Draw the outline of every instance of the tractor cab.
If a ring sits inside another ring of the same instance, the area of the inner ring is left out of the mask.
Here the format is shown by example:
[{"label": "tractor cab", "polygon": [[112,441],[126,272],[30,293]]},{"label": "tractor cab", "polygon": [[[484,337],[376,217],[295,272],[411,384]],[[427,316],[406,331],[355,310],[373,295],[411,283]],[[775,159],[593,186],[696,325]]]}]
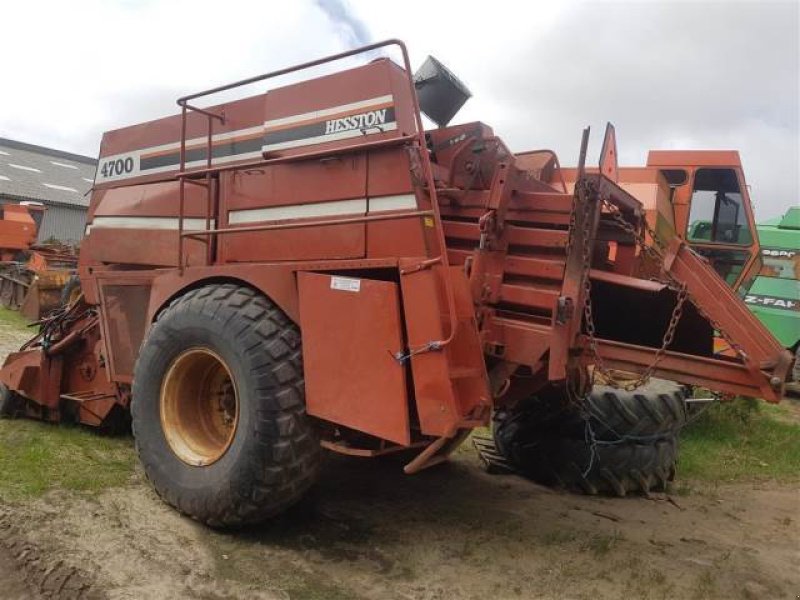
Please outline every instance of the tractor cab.
[{"label": "tractor cab", "polygon": [[744,293],[762,266],[752,207],[739,155],[737,151],[650,151],[646,168],[660,173],[669,189],[669,196],[672,207],[676,232],[688,242],[692,249],[707,259],[722,278],[739,293]]},{"label": "tractor cab", "polygon": [[[623,166],[617,169],[617,184],[640,201],[646,213],[648,225],[662,243],[667,243],[674,233],[685,240],[693,250],[708,260],[717,273],[742,298],[763,266],[753,212],[738,151],[696,150],[649,151],[646,167]],[[577,169],[561,169],[571,191],[577,175]]]}]

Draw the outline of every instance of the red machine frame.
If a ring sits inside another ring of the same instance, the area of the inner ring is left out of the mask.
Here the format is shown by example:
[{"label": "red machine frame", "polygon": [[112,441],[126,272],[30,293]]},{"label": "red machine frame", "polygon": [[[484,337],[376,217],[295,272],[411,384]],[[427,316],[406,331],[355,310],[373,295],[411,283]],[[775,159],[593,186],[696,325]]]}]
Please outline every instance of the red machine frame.
[{"label": "red machine frame", "polygon": [[[0,381],[29,399],[29,415],[59,421],[67,405],[83,423],[101,425],[115,409],[127,409],[136,355],[150,325],[175,297],[207,283],[233,282],[260,290],[301,327],[307,362],[316,366],[306,373],[309,414],[321,419],[325,447],[352,454],[371,455],[408,447],[427,446],[409,472],[433,463],[471,428],[487,424],[493,407],[544,385],[572,382],[583,392],[588,383],[587,368],[601,357],[606,366],[656,375],[729,393],[779,399],[791,359],[702,259],[675,237],[662,252],[658,272],[684,287],[694,309],[673,349],[659,353],[657,345],[625,342],[624,326],[614,329],[617,339],[591,336],[585,329],[584,312],[591,295],[619,290],[659,299],[676,291],[641,275],[636,243],[645,226],[642,205],[614,182],[616,149],[612,129],[604,145],[602,174],[585,173],[588,130],[584,136],[575,194],[568,193],[556,156],[546,150],[515,155],[482,123],[424,131],[406,48],[399,40],[389,40],[180,98],[181,115],[105,134],[100,168],[113,174],[96,182],[80,264],[85,300],[70,308],[68,328],[62,320],[6,362]],[[261,145],[259,158],[214,163],[220,138],[232,148],[266,139],[266,123],[272,122],[277,140],[287,118],[304,126],[326,111],[316,94],[304,93],[308,113],[286,113],[302,84],[343,99],[357,82],[379,93],[390,89],[396,121],[351,143],[344,137],[270,151]],[[389,46],[400,48],[402,67],[385,60],[217,107],[203,108],[191,104],[200,98]],[[353,188],[330,201],[360,207],[343,217],[274,217],[284,200],[266,206],[252,201],[279,184],[302,197],[304,207],[326,204],[326,186],[348,186]],[[365,367],[385,370],[393,405],[364,419],[369,391],[353,372],[334,396],[319,393],[321,380],[344,376],[338,365],[363,366],[382,347],[387,351]],[[369,351],[330,353],[344,344],[358,345],[369,333],[347,341],[343,327],[325,328],[329,305],[368,313],[375,323]],[[741,351],[738,360],[704,356],[701,343],[710,340],[714,328],[726,332]],[[177,145],[178,162],[145,175],[136,169],[126,178],[127,160],[161,162]],[[271,93],[285,100],[260,130],[256,124]],[[348,283],[335,278],[364,282],[364,299],[331,297],[333,290],[348,294]],[[261,211],[255,225],[228,222],[233,211]],[[619,242],[621,260],[610,259],[607,241]],[[177,218],[175,233],[153,226]],[[276,167],[296,168],[277,184]],[[215,122],[240,128],[214,134]],[[381,200],[382,209],[370,215],[370,202]],[[340,399],[353,395],[349,414]],[[376,297],[390,308],[377,311]],[[400,389],[407,395],[400,411]]]}]

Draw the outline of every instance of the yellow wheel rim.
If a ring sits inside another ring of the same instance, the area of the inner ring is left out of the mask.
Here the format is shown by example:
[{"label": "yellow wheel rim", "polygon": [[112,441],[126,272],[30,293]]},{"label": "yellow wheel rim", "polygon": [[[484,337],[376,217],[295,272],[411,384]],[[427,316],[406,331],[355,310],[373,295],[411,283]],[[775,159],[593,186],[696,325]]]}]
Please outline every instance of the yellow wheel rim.
[{"label": "yellow wheel rim", "polygon": [[161,424],[167,441],[174,454],[184,462],[193,466],[207,466],[219,460],[231,446],[238,425],[239,407],[237,390],[229,368],[220,356],[206,348],[193,348],[183,352],[173,360],[162,382],[160,394],[160,414]]}]

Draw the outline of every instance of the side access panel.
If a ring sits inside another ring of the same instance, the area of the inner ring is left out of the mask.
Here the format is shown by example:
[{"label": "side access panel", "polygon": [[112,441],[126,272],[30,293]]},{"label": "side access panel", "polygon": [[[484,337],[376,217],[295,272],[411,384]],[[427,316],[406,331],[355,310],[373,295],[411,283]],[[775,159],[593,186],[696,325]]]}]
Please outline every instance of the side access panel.
[{"label": "side access panel", "polygon": [[398,284],[392,282],[380,281],[306,272],[298,274],[300,317],[303,347],[307,411],[310,415],[403,445],[410,445],[409,416],[405,366],[393,357],[403,346]]},{"label": "side access panel", "polygon": [[[422,259],[401,259],[400,264],[405,273],[401,277],[404,311],[417,411],[422,434],[451,438],[458,430],[487,424],[491,403],[483,353],[475,321],[471,298],[463,269],[454,266],[448,270],[438,266],[420,270],[416,267]],[[455,297],[457,332],[451,343],[442,350],[418,351],[432,342],[442,340],[451,332],[443,281],[444,276],[450,277]]]}]

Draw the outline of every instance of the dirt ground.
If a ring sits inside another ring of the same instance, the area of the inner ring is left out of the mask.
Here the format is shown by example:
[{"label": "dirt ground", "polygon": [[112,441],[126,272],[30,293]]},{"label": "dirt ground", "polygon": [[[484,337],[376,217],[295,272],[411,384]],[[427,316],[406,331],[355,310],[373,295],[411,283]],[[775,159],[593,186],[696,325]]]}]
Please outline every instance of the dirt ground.
[{"label": "dirt ground", "polygon": [[[368,461],[333,456],[328,459],[321,481],[309,496],[283,516],[263,526],[235,533],[218,533],[177,514],[157,498],[139,472],[126,487],[110,489],[94,495],[56,491],[29,503],[0,504],[0,598],[14,600],[45,598],[256,600],[418,599],[422,600],[536,598],[713,598],[797,598],[800,593],[800,491],[797,485],[769,483],[715,486],[682,480],[675,494],[619,499],[583,497],[546,489],[513,475],[487,475],[471,447],[466,444],[449,463],[411,477],[403,475],[398,460]],[[0,331],[0,356],[21,342],[19,331]]]},{"label": "dirt ground", "polygon": [[287,514],[262,527],[236,533],[217,533],[182,517],[161,503],[141,478],[124,488],[112,489],[93,497],[54,492],[33,503],[0,507],[0,544],[16,569],[0,569],[3,597],[21,598],[19,570],[23,568],[43,597],[85,598],[310,599],[367,598],[442,600],[453,598],[796,598],[800,590],[800,498],[796,487],[771,483],[694,489],[689,495],[614,499],[575,496],[542,488],[517,477],[486,474],[471,452],[460,452],[453,462],[409,478],[400,472],[398,463],[331,458],[316,491]]}]

